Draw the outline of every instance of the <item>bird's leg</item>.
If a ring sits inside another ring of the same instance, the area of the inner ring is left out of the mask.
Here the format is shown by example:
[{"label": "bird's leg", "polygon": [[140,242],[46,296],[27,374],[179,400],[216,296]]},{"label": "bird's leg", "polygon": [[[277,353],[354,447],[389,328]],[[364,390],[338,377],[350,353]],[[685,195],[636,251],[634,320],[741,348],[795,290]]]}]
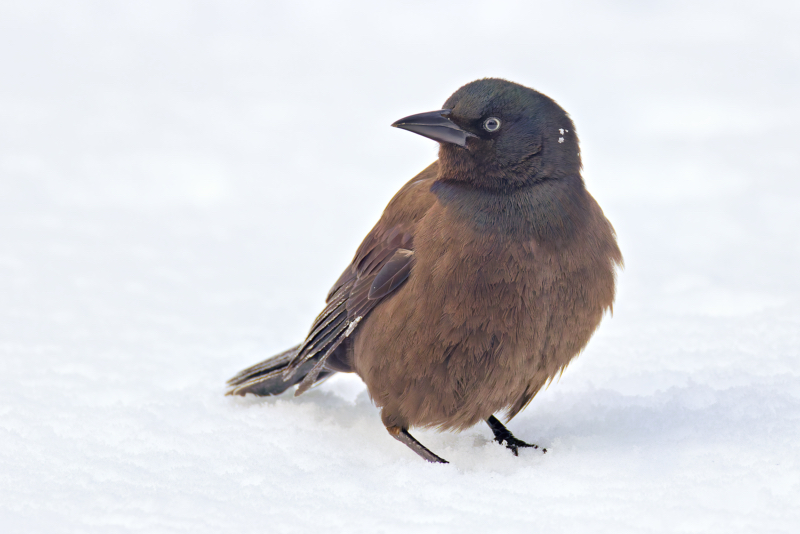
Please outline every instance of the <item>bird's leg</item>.
[{"label": "bird's leg", "polygon": [[404,428],[397,426],[386,427],[391,436],[407,446],[425,460],[434,463],[450,463],[438,456],[428,449],[418,441]]},{"label": "bird's leg", "polygon": [[[495,441],[506,446],[516,456],[518,456],[518,447],[531,447],[535,449],[539,449],[538,445],[528,443],[518,439],[494,416],[490,416],[487,420],[487,423],[493,432]],[[547,449],[542,449],[543,454],[547,452]]]}]

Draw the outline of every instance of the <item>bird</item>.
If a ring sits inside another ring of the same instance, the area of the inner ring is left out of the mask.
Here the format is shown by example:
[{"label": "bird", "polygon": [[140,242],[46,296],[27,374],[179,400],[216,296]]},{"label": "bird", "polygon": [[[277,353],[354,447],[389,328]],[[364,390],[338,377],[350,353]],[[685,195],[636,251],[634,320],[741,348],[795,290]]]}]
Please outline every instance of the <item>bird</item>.
[{"label": "bird", "polygon": [[439,142],[438,159],[404,185],[390,202],[328,294],[325,306],[302,343],[247,369],[229,380],[227,395],[278,395],[297,384],[296,396],[336,373],[355,373],[362,379],[388,433],[428,462],[448,463],[410,435],[412,427],[460,431],[486,421],[496,441],[518,455],[519,448],[538,447],[515,437],[495,414],[511,420],[584,349],[606,313],[613,311],[617,273],[624,265],[614,229],[584,185],[578,136],[571,118],[554,100],[536,90],[499,78],[483,78],[464,85],[448,98],[440,110],[409,115],[391,125]]}]

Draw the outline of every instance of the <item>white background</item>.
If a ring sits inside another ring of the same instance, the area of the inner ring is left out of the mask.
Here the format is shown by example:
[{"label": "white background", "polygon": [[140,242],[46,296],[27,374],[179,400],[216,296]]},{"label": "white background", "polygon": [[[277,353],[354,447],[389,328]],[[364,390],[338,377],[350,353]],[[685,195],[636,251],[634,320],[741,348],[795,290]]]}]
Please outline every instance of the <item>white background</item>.
[{"label": "white background", "polygon": [[[3,0],[0,9],[0,522],[3,532],[800,532],[800,132],[800,9],[797,2],[643,2],[639,1],[270,3],[261,1],[45,2]],[[237,371],[301,341],[331,286],[396,189],[435,158],[436,144],[388,125],[404,115],[438,108],[460,85],[484,76],[502,76],[549,94],[571,113],[581,137],[587,185],[616,227],[626,263],[613,319],[607,318],[583,355],[509,425],[516,435],[549,448],[547,455],[526,449],[517,459],[493,442],[485,424],[459,434],[415,431],[418,438],[452,464],[428,465],[388,436],[357,377],[340,376],[299,398],[224,398],[224,382]]]}]

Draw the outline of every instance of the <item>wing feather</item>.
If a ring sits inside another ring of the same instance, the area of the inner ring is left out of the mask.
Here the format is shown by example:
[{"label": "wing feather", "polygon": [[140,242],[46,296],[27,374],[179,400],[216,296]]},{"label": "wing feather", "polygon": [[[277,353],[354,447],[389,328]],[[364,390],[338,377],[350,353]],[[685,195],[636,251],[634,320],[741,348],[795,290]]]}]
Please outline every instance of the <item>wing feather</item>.
[{"label": "wing feather", "polygon": [[360,245],[353,260],[330,290],[325,308],[315,320],[306,339],[294,352],[290,364],[286,367],[283,375],[286,380],[300,370],[305,371],[309,365],[314,365],[302,380],[296,394],[300,394],[309,388],[325,369],[325,360],[344,344],[346,350],[348,339],[358,325],[377,305],[397,291],[412,274],[415,261],[413,241],[414,229],[435,200],[429,189],[422,184],[433,182],[438,172],[438,167],[435,163],[411,181],[393,198],[381,219]]}]

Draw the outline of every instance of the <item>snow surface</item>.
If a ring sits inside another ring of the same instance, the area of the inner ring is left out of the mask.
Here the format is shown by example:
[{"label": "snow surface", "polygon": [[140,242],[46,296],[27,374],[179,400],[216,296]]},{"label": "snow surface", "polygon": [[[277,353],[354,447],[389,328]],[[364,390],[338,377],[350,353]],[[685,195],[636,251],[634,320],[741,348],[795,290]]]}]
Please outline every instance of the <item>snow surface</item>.
[{"label": "snow surface", "polygon": [[[46,2],[0,2],[0,531],[10,532],[800,532],[800,130],[800,5],[796,2],[415,2],[273,3],[252,1]],[[301,340],[325,295],[394,191],[435,157],[436,144],[388,126],[399,117],[436,108],[460,85],[482,76],[501,76],[535,87],[558,100],[573,116],[581,136],[587,184],[617,229],[626,264],[613,319],[607,319],[583,355],[508,426],[520,437],[549,448],[547,455],[525,449],[517,459],[492,441],[485,425],[458,434],[416,430],[416,437],[452,464],[429,465],[389,437],[357,378],[341,375],[299,398],[224,398],[224,381],[236,372]]]}]

